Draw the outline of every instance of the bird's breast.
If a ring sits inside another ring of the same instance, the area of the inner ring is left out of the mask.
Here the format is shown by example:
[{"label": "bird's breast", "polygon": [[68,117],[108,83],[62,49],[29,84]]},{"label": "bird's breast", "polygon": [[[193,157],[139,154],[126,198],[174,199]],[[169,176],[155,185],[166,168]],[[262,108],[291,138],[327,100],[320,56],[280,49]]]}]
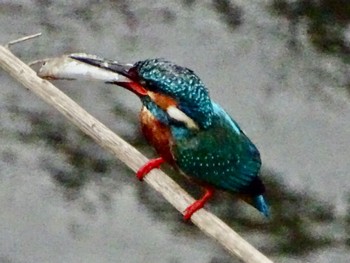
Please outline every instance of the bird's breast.
[{"label": "bird's breast", "polygon": [[158,120],[154,116],[146,107],[142,107],[140,114],[140,119],[142,132],[146,139],[156,150],[159,155],[165,159],[169,164],[174,164],[173,156],[171,152],[171,148],[172,138],[170,128]]}]

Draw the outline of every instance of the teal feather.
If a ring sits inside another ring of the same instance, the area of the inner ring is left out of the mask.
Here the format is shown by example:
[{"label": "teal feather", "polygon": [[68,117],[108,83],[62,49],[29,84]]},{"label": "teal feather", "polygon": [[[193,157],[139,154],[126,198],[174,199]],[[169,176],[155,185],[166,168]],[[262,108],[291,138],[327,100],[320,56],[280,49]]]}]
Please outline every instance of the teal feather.
[{"label": "teal feather", "polygon": [[270,215],[269,207],[263,195],[258,195],[253,197],[253,206],[259,210],[265,217],[269,217]]},{"label": "teal feather", "polygon": [[173,155],[177,165],[185,174],[213,185],[221,189],[236,193],[244,191],[251,183],[258,174],[261,164],[260,155],[257,149],[239,127],[219,105],[213,103],[214,114],[213,115],[213,122],[209,130],[190,131],[183,128],[171,127],[174,144],[172,148]]}]

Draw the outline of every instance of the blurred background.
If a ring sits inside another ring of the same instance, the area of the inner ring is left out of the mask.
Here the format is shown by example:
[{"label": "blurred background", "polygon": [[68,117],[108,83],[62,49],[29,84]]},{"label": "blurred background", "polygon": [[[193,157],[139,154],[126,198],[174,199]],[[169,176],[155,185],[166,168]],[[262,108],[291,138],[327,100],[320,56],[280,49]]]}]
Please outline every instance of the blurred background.
[{"label": "blurred background", "polygon": [[[26,35],[42,32],[42,37],[11,47],[12,51],[26,62],[73,52],[84,52],[131,63],[148,58],[163,57],[194,70],[209,88],[212,98],[223,106],[236,120],[261,151],[263,163],[262,175],[267,187],[267,198],[271,206],[272,216],[270,220],[263,219],[254,209],[226,194],[218,194],[208,207],[258,249],[277,262],[349,262],[350,256],[350,139],[350,2],[346,0],[275,0],[255,1],[251,0],[113,1],[62,1],[22,0],[14,1],[0,0],[0,40],[2,44]],[[139,182],[130,170],[78,130],[58,113],[12,79],[4,71],[0,71],[0,263],[42,262],[239,262],[220,246],[189,223],[184,223],[180,214],[145,184]],[[139,133],[138,115],[141,104],[134,95],[120,88],[96,82],[53,81],[56,85],[93,115],[149,157],[156,156]],[[201,194],[200,189],[165,167],[176,181],[197,198]]]}]

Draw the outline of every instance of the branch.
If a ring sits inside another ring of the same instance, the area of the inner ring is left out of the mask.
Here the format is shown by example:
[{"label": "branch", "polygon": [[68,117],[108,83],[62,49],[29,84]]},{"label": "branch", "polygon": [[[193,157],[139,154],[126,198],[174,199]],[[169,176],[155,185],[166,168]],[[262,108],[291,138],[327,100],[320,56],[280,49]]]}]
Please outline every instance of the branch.
[{"label": "branch", "polygon": [[7,48],[12,45],[20,43],[34,38],[38,37],[42,35],[42,33],[38,33],[31,35],[20,38],[9,42],[4,46]]},{"label": "branch", "polygon": [[[7,48],[0,46],[0,66],[19,82],[24,86],[36,94],[50,105],[55,108],[84,132],[94,139],[97,143],[110,152],[124,163],[135,172],[145,163],[148,161],[142,154],[126,142],[93,117],[51,83],[38,77],[36,73],[19,59],[10,52]],[[271,263],[272,261],[262,254],[246,241],[227,225],[217,217],[204,209],[200,209],[191,218],[192,222],[204,232],[219,242],[231,253],[243,261],[251,263]],[[195,200],[168,176],[160,170],[157,169],[152,171],[145,177],[144,181],[157,191],[161,193],[166,200],[182,213]]]}]

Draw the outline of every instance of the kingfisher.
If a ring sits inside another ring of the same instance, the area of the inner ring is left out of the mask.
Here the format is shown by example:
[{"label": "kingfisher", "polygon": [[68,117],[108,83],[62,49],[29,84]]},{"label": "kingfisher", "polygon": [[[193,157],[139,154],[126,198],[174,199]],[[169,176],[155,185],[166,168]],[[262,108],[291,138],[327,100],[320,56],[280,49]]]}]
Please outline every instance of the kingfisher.
[{"label": "kingfisher", "polygon": [[216,188],[236,195],[254,207],[265,216],[269,217],[269,208],[264,197],[265,187],[259,176],[261,160],[259,151],[238,125],[220,105],[216,103],[210,98],[208,90],[198,76],[190,69],[175,64],[164,59],[147,59],[131,64],[125,64],[101,58],[76,54],[72,54],[69,58],[119,75],[123,78],[105,80],[106,83],[118,85],[132,92],[138,96],[142,103],[140,118],[142,132],[147,141],[154,147],[159,157],[152,159],[141,167],[136,174],[141,181],[152,169],[159,168],[165,161],[181,173],[199,183],[204,189],[204,195],[184,211],[184,219],[188,221],[196,211],[202,208],[213,195]]}]

